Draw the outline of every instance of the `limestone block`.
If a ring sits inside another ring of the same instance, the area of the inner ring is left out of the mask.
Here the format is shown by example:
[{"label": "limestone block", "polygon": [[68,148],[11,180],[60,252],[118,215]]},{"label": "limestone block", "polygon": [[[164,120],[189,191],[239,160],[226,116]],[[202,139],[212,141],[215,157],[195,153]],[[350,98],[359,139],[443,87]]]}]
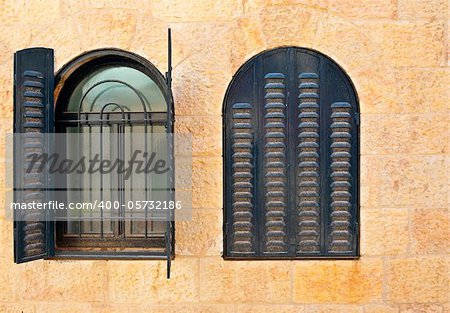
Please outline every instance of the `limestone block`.
[{"label": "limestone block", "polygon": [[444,35],[444,23],[440,22],[403,22],[387,22],[365,23],[358,23],[359,27],[367,33],[371,35],[371,41],[378,44],[378,49],[383,55],[383,60],[388,61],[383,67],[391,66],[404,67],[431,67],[444,65],[445,38]]},{"label": "limestone block", "polygon": [[[359,81],[363,77],[370,77],[379,81],[383,79],[390,81],[391,77],[385,73],[386,63],[382,52],[379,48],[379,44],[372,35],[365,27],[354,22],[350,22],[335,15],[329,14],[330,15],[320,16],[315,27],[317,30],[313,48],[329,56],[340,65],[343,69],[349,73],[351,78],[356,77]],[[364,72],[357,75],[351,73],[357,69]],[[383,73],[376,74],[380,69],[382,64]],[[382,74],[385,78],[380,78]],[[390,84],[385,84],[388,88]]]},{"label": "limestone block", "polygon": [[448,5],[446,0],[398,0],[398,18],[401,19],[411,20],[424,19],[432,20],[441,19],[446,19],[446,13]]},{"label": "limestone block", "polygon": [[[174,69],[174,82],[173,89],[175,105],[175,114],[178,116],[182,115],[203,116],[215,115],[218,117],[221,115],[225,93],[232,77],[229,64],[227,60],[226,50],[225,48],[224,59],[220,60],[215,59],[197,51],[193,52],[194,54]],[[201,118],[205,123],[209,122],[210,117]],[[221,126],[221,122],[216,119],[213,122],[220,123],[216,126]]]},{"label": "limestone block", "polygon": [[80,34],[75,21],[71,16],[67,17],[67,16],[53,23],[44,25],[38,27],[32,28],[32,37],[30,41],[30,46],[35,46],[39,47],[42,46],[54,49],[55,65],[55,72],[61,67],[72,59],[76,57],[82,52]]},{"label": "limestone block", "polygon": [[267,261],[235,262],[225,261],[219,257],[204,258],[200,260],[200,301],[205,302],[230,303],[285,303],[289,301],[291,297],[289,292],[291,283],[289,262],[285,261]]},{"label": "limestone block", "polygon": [[62,17],[61,4],[59,0],[34,0],[32,1],[22,0],[20,1],[16,1],[16,14],[18,15],[18,19],[22,21],[26,21],[30,25],[38,25],[47,24],[51,21],[55,21]]},{"label": "limestone block", "polygon": [[[18,301],[19,293],[19,287],[22,283],[18,281],[20,279],[17,267],[13,264],[13,259],[11,258],[0,257],[0,302],[10,302],[14,303],[14,302]],[[14,310],[10,309],[14,312]]]},{"label": "limestone block", "polygon": [[390,208],[397,207],[446,207],[448,190],[447,181],[448,175],[446,169],[445,157],[441,156],[423,156],[387,156],[380,159],[381,165],[378,173],[379,177],[378,194],[379,198],[377,202],[378,205]]},{"label": "limestone block", "polygon": [[175,124],[175,133],[186,134],[191,134],[192,146],[192,156],[220,156],[222,152],[222,118],[219,116],[177,116]]},{"label": "limestone block", "polygon": [[[20,283],[22,298],[27,300],[42,301],[54,301],[56,294],[59,301],[69,301],[78,302],[99,301],[103,300],[107,291],[105,288],[107,275],[106,267],[107,261],[46,261],[38,260],[20,265],[21,275],[17,279]],[[90,292],[86,292],[87,287],[89,287]]]},{"label": "limestone block", "polygon": [[[75,22],[79,28],[82,47],[83,50],[90,50],[99,48],[110,47],[120,48],[125,50],[129,50],[133,36],[135,36],[137,20],[136,12],[132,10],[118,9],[86,9],[76,15]],[[101,36],[99,36],[99,32],[101,29]]]},{"label": "limestone block", "polygon": [[400,313],[442,313],[443,309],[441,305],[433,304],[402,304],[404,305],[400,305]]},{"label": "limestone block", "polygon": [[395,18],[396,14],[396,2],[392,0],[369,0],[357,1],[357,2],[349,0],[327,0],[327,7],[329,11],[339,16],[344,18],[361,20],[382,18],[391,19]]},{"label": "limestone block", "polygon": [[[92,312],[94,311],[90,303],[68,302],[70,303],[64,302],[58,302],[56,303],[46,302],[44,303],[37,303],[35,306],[35,313],[79,313]],[[58,300],[57,298],[53,300]]]},{"label": "limestone block", "polygon": [[363,308],[362,306],[352,305],[337,305],[332,304],[334,305],[307,305],[306,308],[306,313],[361,313],[363,312]]},{"label": "limestone block", "polygon": [[[147,14],[143,13],[138,16],[136,28],[136,32],[132,39],[130,50],[143,56],[155,65],[163,75],[167,71],[168,53],[168,29],[170,25],[164,21],[153,18]],[[191,46],[184,38],[184,34],[179,32],[172,27],[172,66],[174,68],[191,54]],[[177,85],[178,79],[173,75],[173,85]]]},{"label": "limestone block", "polygon": [[408,209],[390,209],[378,208],[380,209],[363,208],[361,211],[361,255],[387,255],[404,254],[408,252],[409,238],[408,223],[409,225],[409,213]]},{"label": "limestone block", "polygon": [[407,114],[403,115],[363,114],[361,118],[361,150],[363,154],[439,154],[446,153],[448,144],[447,131],[448,123],[446,114]]},{"label": "limestone block", "polygon": [[317,24],[320,18],[324,16],[324,12],[314,8],[305,9],[303,6],[292,6],[288,7],[278,6],[270,6],[268,7],[263,7],[258,13],[262,31],[268,48],[272,48],[282,46],[292,46],[309,47],[313,46],[317,28]]},{"label": "limestone block", "polygon": [[222,159],[217,157],[197,157],[193,159],[192,178],[192,201],[193,208],[204,208],[208,209],[213,208],[222,208],[222,190],[223,186],[222,169]]},{"label": "limestone block", "polygon": [[153,1],[151,5],[152,14],[156,17],[167,21],[188,22],[226,21],[229,21],[241,14],[243,10],[241,1],[235,0],[226,1],[206,0],[191,1],[175,0],[162,0],[160,1]]},{"label": "limestone block", "polygon": [[26,303],[20,302],[22,303],[6,303],[0,304],[0,312],[5,313],[35,313],[34,306],[32,303]]},{"label": "limestone block", "polygon": [[176,251],[177,255],[221,255],[222,247],[222,228],[223,214],[222,210],[198,209],[194,209],[192,212],[192,220],[188,221],[182,221],[176,222]]},{"label": "limestone block", "polygon": [[423,254],[444,254],[448,253],[450,238],[450,234],[449,215],[448,208],[417,208],[412,210],[411,225],[411,235],[412,239],[411,246],[412,253]]},{"label": "limestone block", "polygon": [[230,61],[233,74],[247,61],[259,53],[267,49],[264,35],[259,20],[253,16],[238,19],[232,28],[231,27],[228,34],[230,49]]},{"label": "limestone block", "polygon": [[171,280],[166,279],[166,261],[114,261],[108,262],[109,276],[109,299],[110,303],[139,303],[143,304],[177,302],[190,302],[197,301],[198,297],[198,260],[194,258],[185,258],[178,256],[172,262]]},{"label": "limestone block", "polygon": [[448,300],[448,269],[446,261],[440,257],[414,257],[410,258],[401,258],[388,260],[386,269],[387,273],[386,288],[386,297],[389,302],[396,303],[411,303],[416,302],[420,303],[437,302],[444,302]]},{"label": "limestone block", "polygon": [[429,113],[444,112],[448,110],[448,103],[450,99],[450,88],[447,87],[450,85],[450,71],[448,68],[438,69],[406,69],[398,69],[396,75],[398,79],[397,85],[398,87],[398,104],[395,112],[405,112],[418,113],[418,109],[422,113],[431,112]]},{"label": "limestone block", "polygon": [[255,304],[241,304],[237,305],[236,312],[239,313],[271,313],[275,312],[280,313],[304,313],[306,312],[304,307],[300,305],[293,305],[281,304],[275,305]]},{"label": "limestone block", "polygon": [[369,305],[366,305],[364,309],[364,312],[367,313],[399,313],[399,309],[395,306],[392,306],[384,304],[373,304]]},{"label": "limestone block", "polygon": [[382,295],[382,260],[377,258],[364,258],[358,261],[316,261],[296,263],[294,265],[293,300],[298,303],[340,303],[344,304],[367,303],[378,301]]},{"label": "limestone block", "polygon": [[379,173],[381,165],[381,161],[378,156],[374,156],[362,154],[360,158],[360,203],[361,207],[371,207],[378,206],[379,197],[379,191],[380,177]]},{"label": "limestone block", "polygon": [[28,48],[30,43],[31,38],[31,34],[29,25],[25,22],[21,22],[15,23],[5,21],[0,24],[0,46],[2,49],[2,53],[0,56],[0,64],[8,63],[10,71],[6,72],[2,72],[2,76],[7,73],[12,73],[13,59],[13,53],[18,50]]}]

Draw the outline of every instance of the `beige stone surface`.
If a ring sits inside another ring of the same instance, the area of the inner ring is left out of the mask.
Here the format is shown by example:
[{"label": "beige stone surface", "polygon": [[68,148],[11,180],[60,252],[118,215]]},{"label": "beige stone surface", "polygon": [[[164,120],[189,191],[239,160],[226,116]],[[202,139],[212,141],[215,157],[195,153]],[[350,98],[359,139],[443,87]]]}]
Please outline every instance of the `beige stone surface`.
[{"label": "beige stone surface", "polygon": [[8,302],[13,303],[18,301],[19,297],[19,287],[20,285],[18,279],[19,277],[18,272],[18,268],[14,264],[12,258],[0,257],[0,303],[4,302]]},{"label": "beige stone surface", "polygon": [[391,110],[393,112],[404,113],[408,112],[415,113],[432,113],[441,112],[440,115],[449,110],[448,101],[450,98],[450,91],[448,87],[450,83],[450,69],[448,68],[418,69],[412,69],[410,68],[397,70],[396,75],[398,82],[398,99],[396,107]]},{"label": "beige stone surface", "polygon": [[362,306],[352,305],[307,305],[305,311],[307,313],[361,313],[363,312],[363,308]]},{"label": "beige stone surface", "polygon": [[283,304],[277,305],[253,304],[245,304],[243,305],[237,305],[235,312],[240,313],[271,313],[275,312],[280,313],[303,313],[307,312],[303,306],[299,305],[287,305]]},{"label": "beige stone surface", "polygon": [[379,196],[380,188],[379,190],[380,178],[381,178],[379,174],[381,164],[381,160],[378,156],[370,155],[361,155],[360,160],[360,204],[362,208],[378,206],[379,202]]},{"label": "beige stone surface", "polygon": [[444,255],[449,253],[450,232],[449,217],[449,213],[448,208],[418,208],[413,210],[412,209],[411,224],[411,236],[412,240],[411,245],[411,252],[419,254],[442,254]]},{"label": "beige stone surface", "polygon": [[146,304],[155,303],[161,303],[194,302],[198,301],[198,276],[199,270],[198,259],[179,256],[172,262],[171,280],[166,279],[166,261],[140,261],[130,262],[112,261],[108,262],[109,277],[108,275],[109,303],[142,303]]},{"label": "beige stone surface", "polygon": [[439,313],[443,312],[443,309],[441,305],[431,304],[404,304],[400,306],[400,313]]},{"label": "beige stone surface", "polygon": [[218,124],[222,110],[222,106],[224,95],[232,76],[227,61],[228,58],[225,50],[224,58],[218,60],[204,55],[197,52],[174,69],[174,74],[178,81],[174,82],[173,91],[176,103],[175,110],[176,115],[184,117],[190,116],[202,119],[201,123],[214,123],[215,128],[211,129],[214,133],[207,133],[210,129],[198,129],[197,131],[214,141],[207,144],[204,148],[208,148],[208,146],[216,146],[221,143],[220,139],[221,133],[221,122]]},{"label": "beige stone surface", "polygon": [[192,156],[220,156],[222,152],[222,118],[219,116],[197,116],[180,116],[176,118],[175,129],[175,133],[186,134],[191,134],[192,146]]},{"label": "beige stone surface", "polygon": [[430,20],[443,19],[445,20],[447,17],[446,13],[448,9],[448,1],[444,0],[398,0],[398,18],[401,19],[411,20],[422,19]]},{"label": "beige stone surface", "polygon": [[345,304],[360,303],[368,303],[379,301],[382,295],[382,259],[376,258],[365,258],[358,261],[321,261],[299,262],[294,263],[293,282],[293,300],[298,303],[341,303]]},{"label": "beige stone surface", "polygon": [[34,305],[31,303],[26,303],[20,302],[22,303],[4,303],[0,304],[0,312],[5,313],[35,313]]},{"label": "beige stone surface", "polygon": [[433,303],[446,302],[448,299],[449,286],[448,281],[448,266],[446,261],[441,257],[410,257],[388,260],[386,267],[387,274],[386,279],[386,300],[392,303]]},{"label": "beige stone surface", "polygon": [[225,303],[288,303],[292,296],[286,291],[290,288],[291,282],[291,273],[289,261],[264,261],[242,262],[225,261],[218,256],[216,257],[204,258],[200,260],[200,299],[202,302]]},{"label": "beige stone surface", "polygon": [[177,255],[221,255],[223,242],[221,234],[222,230],[223,211],[216,209],[194,209],[192,212],[192,220],[176,222],[176,251]]},{"label": "beige stone surface", "polygon": [[[30,263],[25,263],[19,266],[15,266],[21,274],[15,276],[14,281],[19,285],[21,298],[25,300],[36,301],[55,301],[55,294],[58,301],[88,302],[89,301],[103,301],[108,293],[105,287],[107,279],[107,261],[48,261],[38,260]],[[87,286],[91,292],[86,292]]]},{"label": "beige stone surface", "polygon": [[68,302],[61,302],[57,303],[47,302],[41,302],[36,304],[34,312],[37,313],[81,313],[94,311],[92,305],[88,303]]},{"label": "beige stone surface", "polygon": [[364,308],[364,313],[398,313],[399,311],[398,307],[384,304],[374,304],[370,305],[366,305]]},{"label": "beige stone surface", "polygon": [[[99,9],[85,9],[77,14],[74,20],[79,29],[82,48],[84,50],[89,50],[107,47],[114,47],[124,49],[126,50],[130,48],[131,42],[136,30],[137,22],[137,15],[135,11],[123,9],[111,9],[107,10]],[[97,35],[99,30],[102,30],[102,37]]]},{"label": "beige stone surface", "polygon": [[[450,312],[449,299],[448,215],[449,195],[449,114],[450,87],[448,22],[449,13],[447,0],[178,0],[17,0],[0,0],[0,136],[12,132],[13,102],[13,51],[33,46],[47,46],[55,49],[56,69],[81,53],[95,48],[114,47],[140,54],[154,64],[163,74],[167,68],[167,28],[172,27],[173,45],[173,85],[177,131],[193,134],[192,194],[193,222],[176,222],[176,258],[173,262],[171,281],[166,280],[166,261],[37,261],[19,265],[13,265],[13,224],[0,213],[0,312],[198,312],[395,313]],[[226,261],[221,258],[222,242],[222,108],[225,92],[235,72],[248,60],[264,50],[288,44],[316,49],[335,60],[349,75],[357,90],[361,109],[361,259],[352,261]],[[0,164],[0,203],[4,203],[4,166]],[[0,159],[4,158],[4,139],[0,139]]]},{"label": "beige stone surface", "polygon": [[441,154],[446,153],[448,146],[448,136],[447,132],[448,126],[448,118],[445,114],[439,113],[434,114],[405,114],[401,115],[363,114],[361,120],[361,150],[365,154],[382,154],[386,155],[393,154]]},{"label": "beige stone surface", "polygon": [[223,186],[222,177],[222,158],[216,157],[193,157],[192,176],[193,185],[192,188],[192,205],[194,209],[196,208],[217,209],[222,208],[222,190]]},{"label": "beige stone surface", "polygon": [[396,17],[397,8],[396,5],[396,1],[390,0],[365,0],[354,2],[356,1],[344,0],[326,0],[327,4],[327,9],[332,12],[341,17],[360,20],[363,19],[376,19],[383,18],[392,19]]},{"label": "beige stone surface", "polygon": [[265,38],[266,45],[270,48],[289,45],[305,47],[311,47],[313,44],[319,20],[323,15],[322,11],[314,8],[310,8],[307,10],[302,6],[292,6],[288,7],[278,6],[268,6],[266,7],[262,7],[257,14],[261,25],[260,26]]},{"label": "beige stone surface", "polygon": [[378,209],[364,208],[361,211],[361,229],[365,230],[361,234],[361,255],[388,255],[405,254],[408,252],[409,242],[409,209],[386,209],[382,208]]},{"label": "beige stone surface", "polygon": [[379,50],[383,54],[383,59],[389,62],[390,66],[407,67],[437,67],[445,64],[445,27],[443,22],[435,21],[430,21],[408,22],[404,21],[398,22],[389,22],[382,22],[358,23],[360,29],[364,29],[365,34],[370,34],[371,41],[377,45]]},{"label": "beige stone surface", "polygon": [[236,0],[225,1],[205,0],[192,1],[174,0],[163,0],[151,2],[151,6],[152,14],[156,17],[170,21],[197,22],[220,21],[229,21],[238,16],[243,10],[242,1]]},{"label": "beige stone surface", "polygon": [[446,207],[448,191],[447,180],[448,174],[445,170],[445,157],[437,155],[435,156],[388,156],[381,158],[381,163],[379,171],[378,199],[377,205],[387,207]]}]

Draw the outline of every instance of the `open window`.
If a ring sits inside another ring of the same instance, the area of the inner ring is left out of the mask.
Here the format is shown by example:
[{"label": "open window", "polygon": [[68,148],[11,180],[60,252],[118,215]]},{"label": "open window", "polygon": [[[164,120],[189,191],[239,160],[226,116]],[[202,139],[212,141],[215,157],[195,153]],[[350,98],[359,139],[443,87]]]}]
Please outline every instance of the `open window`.
[{"label": "open window", "polygon": [[[151,216],[148,205],[137,211],[133,200],[173,199],[173,145],[169,134],[173,133],[173,104],[171,90],[171,69],[169,48],[169,69],[165,77],[147,60],[133,53],[114,49],[95,50],[81,55],[67,64],[54,76],[53,63],[53,50],[44,48],[32,48],[15,52],[15,102],[14,132],[21,135],[19,140],[15,140],[14,202],[40,202],[59,201],[63,203],[93,203],[95,198],[109,204],[111,208],[106,210],[98,205],[87,210],[66,210],[57,213],[48,211],[15,212],[15,261],[19,263],[41,258],[55,257],[82,258],[167,258],[169,262],[173,254],[173,239],[174,229],[172,219],[158,220]],[[32,153],[48,153],[58,152],[68,159],[76,160],[98,158],[102,160],[130,160],[138,150],[143,162],[147,162],[151,152],[156,151],[167,161],[169,171],[156,177],[151,174],[137,175],[133,170],[127,175],[123,172],[112,172],[108,175],[86,171],[54,176],[51,171],[38,171],[39,162],[28,172],[24,170]],[[155,140],[155,134],[160,134],[164,140]]]},{"label": "open window", "polygon": [[353,258],[358,256],[359,164],[359,120],[357,95],[349,78],[335,62],[321,53],[304,48],[286,47],[263,52],[245,63],[234,77],[226,93],[223,118],[224,128],[224,257],[230,259],[249,259]]}]

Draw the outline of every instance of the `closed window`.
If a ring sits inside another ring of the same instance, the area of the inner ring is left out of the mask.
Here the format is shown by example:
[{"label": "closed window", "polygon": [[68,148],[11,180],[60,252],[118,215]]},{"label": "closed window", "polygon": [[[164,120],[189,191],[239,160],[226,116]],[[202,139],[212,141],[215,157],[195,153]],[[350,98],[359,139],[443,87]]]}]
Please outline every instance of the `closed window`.
[{"label": "closed window", "polygon": [[242,66],[229,86],[224,103],[224,222],[224,257],[232,259],[251,258],[350,258],[358,256],[358,226],[359,130],[358,99],[350,79],[334,61],[318,52],[301,48],[290,47],[271,50],[257,55]]}]

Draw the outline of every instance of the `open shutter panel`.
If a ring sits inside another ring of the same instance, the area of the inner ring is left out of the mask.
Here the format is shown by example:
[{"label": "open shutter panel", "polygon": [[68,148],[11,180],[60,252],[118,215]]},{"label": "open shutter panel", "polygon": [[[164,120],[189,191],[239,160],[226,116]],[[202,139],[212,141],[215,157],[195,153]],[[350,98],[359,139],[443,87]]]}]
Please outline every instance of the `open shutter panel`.
[{"label": "open shutter panel", "polygon": [[[36,163],[29,174],[25,172],[30,153],[50,153],[51,143],[47,134],[53,132],[53,99],[54,79],[53,50],[44,48],[32,48],[16,52],[14,58],[15,63],[14,72],[14,131],[15,135],[14,146],[14,202],[26,203],[33,202],[46,202],[51,200],[50,191],[46,187],[51,185],[48,173],[38,171],[40,164]],[[41,210],[24,210],[14,212],[15,223],[14,221],[15,262],[20,263],[42,258],[49,254],[51,237],[51,223],[46,221],[48,212]]]}]

